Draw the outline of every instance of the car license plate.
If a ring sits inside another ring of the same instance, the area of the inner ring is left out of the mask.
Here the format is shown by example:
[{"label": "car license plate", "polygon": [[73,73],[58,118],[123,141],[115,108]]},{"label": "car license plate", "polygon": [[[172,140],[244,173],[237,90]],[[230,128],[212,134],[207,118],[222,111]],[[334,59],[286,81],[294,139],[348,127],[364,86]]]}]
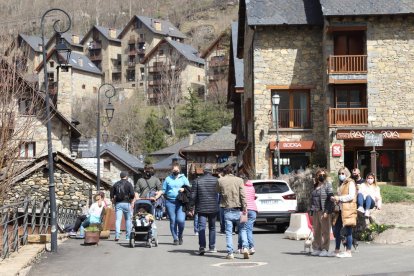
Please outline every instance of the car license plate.
[{"label": "car license plate", "polygon": [[277,204],[279,200],[275,199],[269,199],[265,200],[260,200],[260,203],[264,205],[268,205]]}]

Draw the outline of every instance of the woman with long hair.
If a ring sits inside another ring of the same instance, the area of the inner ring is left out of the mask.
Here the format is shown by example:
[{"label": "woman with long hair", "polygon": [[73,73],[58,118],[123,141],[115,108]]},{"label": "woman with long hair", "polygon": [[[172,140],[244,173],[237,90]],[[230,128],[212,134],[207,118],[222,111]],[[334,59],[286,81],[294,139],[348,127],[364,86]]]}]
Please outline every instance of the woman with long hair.
[{"label": "woman with long hair", "polygon": [[380,192],[380,188],[377,184],[375,176],[373,173],[369,173],[366,177],[365,183],[361,184],[358,191],[357,199],[358,211],[365,214],[365,218],[370,216],[370,210],[376,207],[380,210],[382,203],[382,198]]}]

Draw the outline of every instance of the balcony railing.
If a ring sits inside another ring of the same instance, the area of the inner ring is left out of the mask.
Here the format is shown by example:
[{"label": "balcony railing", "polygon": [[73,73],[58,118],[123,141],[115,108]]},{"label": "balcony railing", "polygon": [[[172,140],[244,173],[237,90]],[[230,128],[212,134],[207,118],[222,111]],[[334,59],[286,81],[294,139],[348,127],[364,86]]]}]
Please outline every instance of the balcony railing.
[{"label": "balcony railing", "polygon": [[[279,109],[279,127],[282,128],[295,128],[306,129],[311,128],[311,122],[310,117],[309,110],[305,109]],[[272,121],[272,126],[271,126],[273,129],[274,124]]]},{"label": "balcony railing", "polygon": [[343,74],[366,73],[367,73],[367,55],[340,55],[336,56],[330,55],[328,62],[328,69],[330,74],[334,73]]},{"label": "balcony railing", "polygon": [[352,126],[359,125],[368,125],[368,108],[329,108],[328,113],[328,122],[329,126],[339,126],[354,125]]},{"label": "balcony railing", "polygon": [[150,86],[158,86],[162,84],[163,84],[163,80],[157,79],[159,80],[150,80],[149,83]]},{"label": "balcony railing", "polygon": [[102,56],[99,52],[99,54],[91,54],[89,55],[89,59],[92,61],[97,61],[102,60]]},{"label": "balcony railing", "polygon": [[228,60],[226,59],[213,59],[209,61],[209,67],[223,67],[228,66]]},{"label": "balcony railing", "polygon": [[135,48],[133,49],[129,49],[128,54],[129,56],[133,56],[137,54],[137,50]]},{"label": "balcony railing", "polygon": [[134,61],[128,61],[127,66],[130,67],[135,67],[136,62]]},{"label": "balcony railing", "polygon": [[90,42],[90,43],[88,47],[89,50],[101,49],[102,47],[101,41],[94,41]]}]

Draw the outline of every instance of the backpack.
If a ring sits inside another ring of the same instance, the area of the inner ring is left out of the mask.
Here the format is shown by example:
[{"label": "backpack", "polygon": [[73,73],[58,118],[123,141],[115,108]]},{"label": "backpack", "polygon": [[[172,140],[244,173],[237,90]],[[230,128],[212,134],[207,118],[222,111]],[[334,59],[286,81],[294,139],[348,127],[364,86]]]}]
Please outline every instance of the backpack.
[{"label": "backpack", "polygon": [[127,199],[129,199],[129,197],[127,197],[127,193],[125,185],[126,183],[124,181],[120,181],[114,186],[115,192],[116,203],[117,202],[121,202]]}]

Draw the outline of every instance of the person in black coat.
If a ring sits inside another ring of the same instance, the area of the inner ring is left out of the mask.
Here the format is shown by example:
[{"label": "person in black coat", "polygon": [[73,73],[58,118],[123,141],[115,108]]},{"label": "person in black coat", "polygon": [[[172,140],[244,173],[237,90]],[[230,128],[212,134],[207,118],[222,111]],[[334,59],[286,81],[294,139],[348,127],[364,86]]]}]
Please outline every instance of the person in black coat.
[{"label": "person in black coat", "polygon": [[197,213],[199,220],[198,224],[199,238],[199,255],[204,255],[206,246],[206,238],[205,233],[207,221],[208,221],[209,235],[209,253],[213,253],[217,252],[215,247],[216,237],[216,218],[218,210],[216,184],[217,186],[217,178],[212,175],[212,167],[209,163],[204,166],[204,175],[196,179],[192,185],[191,198],[192,213]]}]

